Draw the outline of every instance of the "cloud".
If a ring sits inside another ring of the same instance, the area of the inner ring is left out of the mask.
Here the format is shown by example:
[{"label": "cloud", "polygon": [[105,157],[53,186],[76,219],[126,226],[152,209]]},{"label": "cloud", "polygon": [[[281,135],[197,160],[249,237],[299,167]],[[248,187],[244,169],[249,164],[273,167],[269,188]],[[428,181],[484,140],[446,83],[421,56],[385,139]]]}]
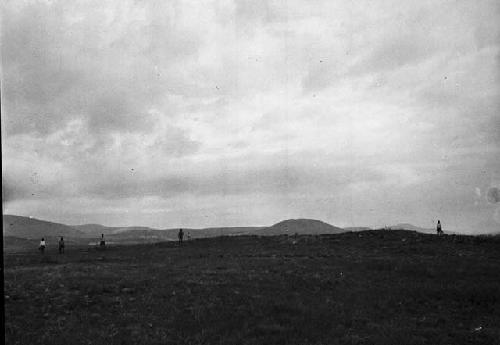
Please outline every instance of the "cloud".
[{"label": "cloud", "polygon": [[172,18],[157,15],[170,9],[163,5],[158,9],[155,2],[144,6],[131,2],[125,3],[117,10],[111,2],[93,7],[87,7],[61,2],[28,4],[22,9],[7,7],[3,29],[4,33],[2,55],[4,70],[4,107],[6,111],[5,130],[6,135],[34,132],[45,135],[58,129],[74,119],[86,119],[93,130],[100,132],[119,130],[135,131],[148,129],[151,125],[149,111],[164,107],[164,98],[170,88],[179,87],[179,78],[171,76],[177,65],[182,64],[197,52],[199,46],[195,34],[174,22]]},{"label": "cloud", "polygon": [[2,202],[4,203],[13,201],[18,200],[18,199],[27,197],[26,193],[21,192],[19,188],[13,188],[9,185],[3,181],[2,184]]},{"label": "cloud", "polygon": [[[435,214],[467,224],[491,211],[485,202],[475,205],[469,193],[477,186],[485,193],[490,182],[486,177],[498,170],[499,140],[499,7],[497,2],[399,1],[357,1],[225,1],[202,4],[196,1],[8,2],[2,24],[2,143],[6,210],[56,216],[59,208],[70,218],[83,219],[78,210],[87,209],[85,217],[104,217],[98,210],[127,210],[129,222],[153,209],[158,222],[190,221],[189,215],[198,214],[197,223],[209,218],[213,225],[238,224],[240,218],[252,223],[251,216],[266,224],[287,216],[312,216],[336,223],[410,221],[416,221]],[[133,211],[140,204],[141,212]]]}]

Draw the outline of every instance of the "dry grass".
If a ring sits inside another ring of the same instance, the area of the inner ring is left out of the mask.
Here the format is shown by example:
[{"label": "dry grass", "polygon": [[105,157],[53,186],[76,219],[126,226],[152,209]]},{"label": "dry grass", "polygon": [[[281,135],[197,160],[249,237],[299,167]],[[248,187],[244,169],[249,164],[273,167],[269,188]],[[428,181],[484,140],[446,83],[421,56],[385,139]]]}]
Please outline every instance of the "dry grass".
[{"label": "dry grass", "polygon": [[84,248],[68,248],[65,255],[48,252],[43,258],[38,252],[5,256],[6,339],[8,344],[351,344],[500,344],[500,245],[496,238],[438,237],[402,231],[368,231],[324,236],[299,236],[297,243],[285,237],[227,237],[193,241],[180,248],[173,243],[109,248],[105,251],[88,251]]}]

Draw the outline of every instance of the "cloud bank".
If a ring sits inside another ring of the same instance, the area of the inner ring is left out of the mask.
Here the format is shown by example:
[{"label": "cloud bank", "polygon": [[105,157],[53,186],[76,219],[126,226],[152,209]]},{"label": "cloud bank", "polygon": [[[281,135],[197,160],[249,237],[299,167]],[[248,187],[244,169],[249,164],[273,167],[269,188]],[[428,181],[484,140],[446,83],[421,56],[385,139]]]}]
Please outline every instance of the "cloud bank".
[{"label": "cloud bank", "polygon": [[495,231],[500,229],[490,191],[486,199],[477,197],[476,189],[487,191],[500,172],[500,80],[499,75],[500,7],[497,1],[388,1],[347,3],[343,1],[225,1],[203,3],[192,1],[42,1],[8,2],[3,5],[2,36],[2,123],[4,212],[42,217],[71,223],[100,222],[111,225],[141,224],[155,226],[267,225],[288,217],[315,217],[339,226],[392,224],[403,221],[431,227],[438,218],[451,228],[461,231]]}]

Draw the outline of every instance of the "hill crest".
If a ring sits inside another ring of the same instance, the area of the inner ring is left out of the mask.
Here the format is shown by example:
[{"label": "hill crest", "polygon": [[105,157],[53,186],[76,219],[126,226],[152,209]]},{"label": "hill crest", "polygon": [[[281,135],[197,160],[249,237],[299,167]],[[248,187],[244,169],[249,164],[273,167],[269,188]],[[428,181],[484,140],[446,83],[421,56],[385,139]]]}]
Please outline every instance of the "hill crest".
[{"label": "hill crest", "polygon": [[281,221],[267,228],[262,229],[256,232],[257,234],[262,235],[280,235],[285,234],[292,235],[296,233],[299,234],[334,234],[338,233],[345,232],[345,230],[341,228],[334,226],[319,220],[311,219],[305,219],[302,218],[298,219],[290,219]]}]

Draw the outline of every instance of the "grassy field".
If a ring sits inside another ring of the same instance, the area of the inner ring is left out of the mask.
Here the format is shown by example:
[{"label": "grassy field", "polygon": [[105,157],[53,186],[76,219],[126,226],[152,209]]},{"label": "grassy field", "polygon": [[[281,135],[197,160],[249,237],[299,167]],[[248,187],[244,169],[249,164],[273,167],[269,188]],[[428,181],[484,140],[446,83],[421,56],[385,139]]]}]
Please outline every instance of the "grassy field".
[{"label": "grassy field", "polygon": [[180,247],[171,242],[146,245],[110,247],[103,251],[67,247],[64,256],[50,248],[43,257],[37,251],[5,255],[5,290],[6,344],[336,344],[500,344],[500,243],[499,239],[449,236],[439,237],[404,231],[366,231],[335,235],[313,236],[285,237],[225,237],[191,241]]}]

